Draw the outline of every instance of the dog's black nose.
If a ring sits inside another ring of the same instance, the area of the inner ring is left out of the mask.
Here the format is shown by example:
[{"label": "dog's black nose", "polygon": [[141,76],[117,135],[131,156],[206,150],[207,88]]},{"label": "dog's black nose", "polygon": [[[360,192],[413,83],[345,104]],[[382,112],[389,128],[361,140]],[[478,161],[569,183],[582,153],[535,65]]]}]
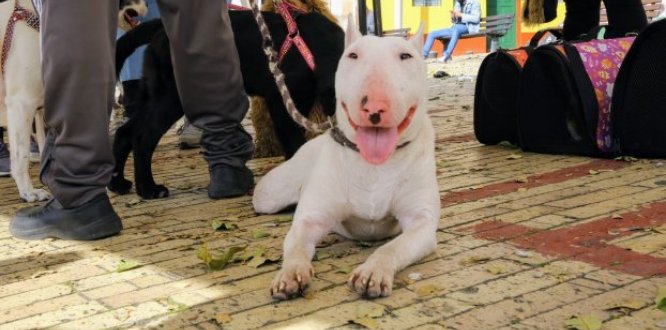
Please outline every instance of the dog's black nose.
[{"label": "dog's black nose", "polygon": [[381,119],[380,113],[373,113],[369,115],[369,119],[372,124],[375,125],[380,124],[378,123],[382,120]]}]

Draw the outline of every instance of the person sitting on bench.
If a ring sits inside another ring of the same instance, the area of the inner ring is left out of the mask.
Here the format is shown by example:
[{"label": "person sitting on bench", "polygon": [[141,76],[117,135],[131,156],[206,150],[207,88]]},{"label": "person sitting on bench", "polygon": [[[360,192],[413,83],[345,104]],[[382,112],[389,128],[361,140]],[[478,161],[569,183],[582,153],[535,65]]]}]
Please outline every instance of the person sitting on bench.
[{"label": "person sitting on bench", "polygon": [[432,31],[428,34],[423,50],[423,55],[426,59],[431,49],[436,38],[443,37],[451,37],[442,57],[438,58],[438,61],[443,62],[450,60],[453,51],[457,43],[459,37],[464,34],[473,33],[478,33],[480,29],[481,11],[479,0],[455,0],[454,9],[451,13],[451,18],[453,25],[449,28]]}]

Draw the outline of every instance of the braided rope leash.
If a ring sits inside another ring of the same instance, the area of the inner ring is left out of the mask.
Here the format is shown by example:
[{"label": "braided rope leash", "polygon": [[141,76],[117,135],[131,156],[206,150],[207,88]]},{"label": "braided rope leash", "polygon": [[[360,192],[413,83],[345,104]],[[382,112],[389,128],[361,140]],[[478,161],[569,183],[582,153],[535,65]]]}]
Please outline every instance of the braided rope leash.
[{"label": "braided rope leash", "polygon": [[[328,122],[319,124],[311,121],[305,117],[299,112],[294,103],[286,84],[284,74],[278,66],[279,57],[273,46],[273,40],[269,30],[258,7],[256,0],[250,0],[251,8],[255,19],[259,27],[263,40],[263,49],[269,61],[269,68],[274,77],[285,106],[290,117],[298,124],[308,131],[316,133],[321,133],[332,127],[332,123],[330,117]],[[273,3],[277,5],[282,1],[278,0],[274,0]]]},{"label": "braided rope leash", "polygon": [[16,0],[14,7],[14,9],[7,22],[6,31],[4,36],[2,49],[0,59],[0,64],[3,76],[5,72],[5,66],[14,37],[14,26],[20,21],[25,21],[27,25],[39,32],[39,17],[28,10],[20,6]]}]

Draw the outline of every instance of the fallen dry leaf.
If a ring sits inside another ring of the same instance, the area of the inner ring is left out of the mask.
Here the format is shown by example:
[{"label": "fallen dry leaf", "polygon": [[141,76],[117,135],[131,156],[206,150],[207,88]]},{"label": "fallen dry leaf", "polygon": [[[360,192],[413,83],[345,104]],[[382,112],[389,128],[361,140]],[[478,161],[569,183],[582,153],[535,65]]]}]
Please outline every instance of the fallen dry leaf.
[{"label": "fallen dry leaf", "polygon": [[144,201],[137,199],[132,199],[126,203],[127,208],[128,207],[131,207],[136,205]]},{"label": "fallen dry leaf", "polygon": [[565,322],[565,324],[569,329],[584,330],[597,330],[601,329],[602,322],[594,316],[592,315],[581,315],[573,317]]},{"label": "fallen dry leaf", "polygon": [[432,295],[437,293],[442,290],[441,288],[435,285],[429,284],[430,285],[426,285],[419,287],[416,291],[417,295],[420,297],[424,297]]},{"label": "fallen dry leaf", "polygon": [[508,270],[504,267],[500,265],[492,264],[488,264],[490,265],[487,265],[483,268],[489,273],[495,275],[503,274],[507,272]]},{"label": "fallen dry leaf", "polygon": [[659,287],[658,290],[657,295],[655,299],[656,308],[662,311],[662,312],[666,312],[666,287]]},{"label": "fallen dry leaf", "polygon": [[377,329],[379,325],[377,321],[373,319],[369,318],[355,318],[357,319],[349,320],[348,323],[352,324],[356,324],[368,329]]},{"label": "fallen dry leaf", "polygon": [[119,264],[117,266],[115,271],[119,273],[122,272],[141,267],[142,266],[139,262],[132,260],[121,260]]},{"label": "fallen dry leaf", "polygon": [[601,172],[594,170],[589,170],[588,173],[590,175],[597,175]]},{"label": "fallen dry leaf", "polygon": [[222,313],[215,315],[215,320],[219,325],[228,323],[232,321],[232,319],[230,315],[228,314]]},{"label": "fallen dry leaf", "polygon": [[614,214],[610,216],[612,217],[610,218],[615,219],[624,219],[622,215],[618,214]]},{"label": "fallen dry leaf", "polygon": [[508,156],[505,158],[508,160],[515,160],[523,158],[523,156],[518,154],[512,154]]},{"label": "fallen dry leaf", "polygon": [[360,306],[359,306],[356,311],[356,317],[359,318],[377,318],[383,316],[385,312],[385,308],[383,306],[375,304],[369,305],[370,304],[365,304]]},{"label": "fallen dry leaf", "polygon": [[468,266],[476,264],[485,262],[490,260],[490,257],[484,256],[472,256],[467,258],[466,258],[459,262],[460,265],[464,266]]},{"label": "fallen dry leaf", "polygon": [[604,310],[626,309],[635,310],[641,309],[643,307],[644,303],[638,300],[622,300],[624,301],[619,301],[613,302],[607,305],[608,307],[604,308]]},{"label": "fallen dry leaf", "polygon": [[529,183],[529,181],[527,177],[519,177],[515,179],[515,182],[520,183]]}]

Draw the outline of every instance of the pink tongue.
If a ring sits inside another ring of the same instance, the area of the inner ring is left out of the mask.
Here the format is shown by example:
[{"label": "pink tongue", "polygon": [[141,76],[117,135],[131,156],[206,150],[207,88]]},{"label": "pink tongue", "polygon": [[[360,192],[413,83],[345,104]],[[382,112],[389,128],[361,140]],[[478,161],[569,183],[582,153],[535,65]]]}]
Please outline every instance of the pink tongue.
[{"label": "pink tongue", "polygon": [[386,161],[392,154],[396,147],[398,139],[398,132],[397,127],[389,128],[359,127],[356,132],[356,143],[363,158],[370,163],[375,164],[380,164]]}]

